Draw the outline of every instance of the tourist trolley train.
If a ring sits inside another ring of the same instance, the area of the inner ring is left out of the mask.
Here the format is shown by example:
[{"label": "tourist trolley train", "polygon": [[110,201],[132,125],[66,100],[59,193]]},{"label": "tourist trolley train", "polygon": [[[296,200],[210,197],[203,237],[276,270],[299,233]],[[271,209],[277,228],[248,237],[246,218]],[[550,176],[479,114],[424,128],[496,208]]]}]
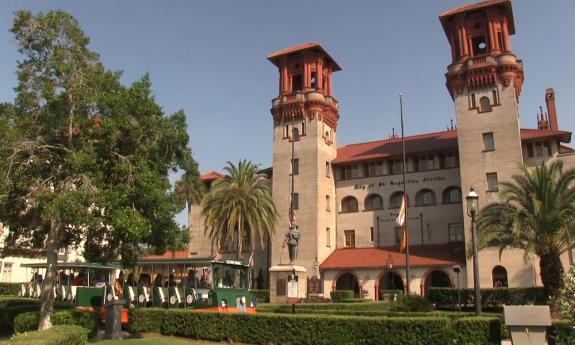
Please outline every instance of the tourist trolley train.
[{"label": "tourist trolley train", "polygon": [[[120,262],[112,262],[105,265],[93,263],[57,263],[58,274],[54,290],[56,299],[75,303],[78,309],[93,310],[100,311],[104,320],[106,315],[105,303],[115,300],[125,300],[122,322],[127,322],[127,309],[152,307],[165,308],[192,308],[207,311],[214,311],[232,313],[238,312],[255,313],[256,301],[248,289],[250,280],[248,266],[238,261],[215,261],[208,258],[187,258],[183,259],[140,259],[133,268],[122,269]],[[42,274],[46,268],[46,263],[35,263],[22,265],[31,270],[32,278],[28,284],[22,284],[18,295],[24,297],[40,298],[41,293]]]}]

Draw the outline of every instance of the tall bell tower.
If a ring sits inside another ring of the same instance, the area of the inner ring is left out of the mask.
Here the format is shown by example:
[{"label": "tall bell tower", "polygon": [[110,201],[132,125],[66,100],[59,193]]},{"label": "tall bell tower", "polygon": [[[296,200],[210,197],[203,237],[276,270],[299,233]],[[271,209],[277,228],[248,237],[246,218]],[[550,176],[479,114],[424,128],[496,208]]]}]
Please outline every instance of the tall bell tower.
[{"label": "tall bell tower", "polygon": [[[332,73],[342,69],[319,44],[311,42],[283,49],[268,56],[268,60],[278,68],[279,80],[279,95],[272,100],[271,112],[273,120],[273,197],[280,214],[279,223],[272,239],[271,258],[271,265],[289,265],[288,249],[284,244],[285,236],[289,226],[290,195],[293,181],[295,222],[299,229],[300,235],[296,265],[305,268],[311,277],[314,270],[335,248],[335,198],[335,185],[330,162],[336,157],[336,132],[339,115],[339,106],[332,94]],[[290,176],[293,163],[294,177]],[[270,286],[271,290],[275,290],[276,286]]]},{"label": "tall bell tower", "polygon": [[[479,196],[480,208],[498,199],[498,182],[509,181],[523,162],[521,144],[518,105],[523,79],[523,68],[522,61],[516,58],[511,48],[510,38],[515,32],[511,0],[490,0],[458,7],[442,14],[439,18],[451,47],[452,63],[447,67],[446,86],[455,103],[462,192],[466,195],[472,186]],[[498,252],[489,248],[480,252],[480,280],[482,287],[492,287],[491,270],[498,261]],[[471,243],[471,223],[464,206],[465,237],[467,243]],[[509,261],[508,267],[522,268],[512,263],[516,253],[510,251],[504,254],[502,261]],[[467,264],[468,285],[473,285],[473,260],[469,258]],[[519,257],[520,266],[523,260]]]}]

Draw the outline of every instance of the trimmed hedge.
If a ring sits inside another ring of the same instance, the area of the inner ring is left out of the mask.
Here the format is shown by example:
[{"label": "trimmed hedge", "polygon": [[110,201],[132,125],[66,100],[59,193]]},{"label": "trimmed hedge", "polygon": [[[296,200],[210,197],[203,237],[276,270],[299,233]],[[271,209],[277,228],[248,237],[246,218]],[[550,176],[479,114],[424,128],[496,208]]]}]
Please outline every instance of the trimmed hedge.
[{"label": "trimmed hedge", "polygon": [[418,295],[401,295],[396,302],[392,303],[390,309],[391,311],[410,312],[428,312],[433,310],[434,308],[433,304],[423,297]]},{"label": "trimmed hedge", "polygon": [[[308,311],[311,310],[320,310],[324,311],[337,310],[343,310],[352,311],[356,310],[367,311],[388,311],[391,303],[385,302],[376,302],[368,300],[364,300],[364,303],[302,303],[296,305],[296,310]],[[284,303],[273,303],[271,304],[262,304],[258,305],[257,310],[263,312],[275,312],[279,313],[286,312],[291,313],[291,305]]]},{"label": "trimmed hedge", "polygon": [[549,345],[575,345],[575,325],[567,320],[558,320],[553,322],[551,327],[548,329],[548,333]]},{"label": "trimmed hedge", "polygon": [[[502,310],[504,305],[547,305],[549,302],[549,298],[543,287],[532,287],[528,288],[491,288],[481,289],[481,303],[484,310]],[[458,290],[454,288],[429,288],[426,298],[435,305],[437,309],[457,310],[458,300]],[[460,289],[461,297],[461,303],[463,308],[472,307],[474,303],[474,292],[472,288]]]},{"label": "trimmed hedge", "polygon": [[[0,301],[0,333],[14,333],[14,319],[19,315],[23,313],[35,311],[38,312],[40,309],[40,301],[31,299],[8,299]],[[54,302],[54,310],[70,309],[75,306],[69,303]]]},{"label": "trimmed hedge", "polygon": [[20,287],[20,283],[0,283],[0,295],[4,295],[17,296]]},{"label": "trimmed hedge", "polygon": [[231,314],[182,310],[169,310],[149,308],[130,310],[129,323],[129,331],[133,333],[150,332],[159,332],[165,335],[172,335],[214,341],[229,341],[254,344],[327,344],[333,345],[362,343],[369,344],[445,344],[452,336],[447,319],[431,317],[423,318],[392,318],[384,319],[360,317],[320,316],[322,317],[307,315]]},{"label": "trimmed hedge", "polygon": [[474,339],[466,339],[463,335],[457,336],[452,329],[453,323],[446,317],[424,316],[420,317],[384,318],[353,316],[320,315],[240,314],[229,314],[176,309],[167,310],[163,309],[148,308],[130,310],[128,330],[135,335],[143,332],[158,333],[212,341],[229,341],[254,344],[371,344],[450,344],[455,338],[462,344],[474,344],[475,338],[487,340],[476,344],[495,344],[493,340],[500,337],[500,321],[496,318],[467,318],[456,321],[459,328],[473,328],[474,331],[467,331]]},{"label": "trimmed hedge", "polygon": [[[99,312],[89,311],[65,310],[54,312],[52,316],[52,325],[79,325],[89,330],[89,337],[94,336],[98,330],[100,322],[100,316]],[[14,320],[14,331],[17,333],[21,333],[36,330],[39,320],[39,313],[35,311],[19,314]]]},{"label": "trimmed hedge", "polygon": [[352,290],[336,290],[330,292],[330,295],[332,302],[341,302],[342,300],[349,299],[353,299],[354,297],[354,291]]},{"label": "trimmed hedge", "polygon": [[269,303],[270,301],[270,294],[269,290],[257,290],[253,289],[255,290],[250,290],[250,294],[251,293],[256,297],[257,301],[258,304],[263,303]]},{"label": "trimmed hedge", "polygon": [[37,331],[19,334],[3,344],[8,345],[26,345],[30,344],[41,345],[83,345],[88,344],[87,336],[89,331],[81,326],[71,325],[59,325],[43,331]]},{"label": "trimmed hedge", "polygon": [[453,328],[455,335],[455,344],[478,345],[500,345],[502,338],[502,323],[499,318],[491,317],[483,317],[466,317],[454,320],[453,324]]}]

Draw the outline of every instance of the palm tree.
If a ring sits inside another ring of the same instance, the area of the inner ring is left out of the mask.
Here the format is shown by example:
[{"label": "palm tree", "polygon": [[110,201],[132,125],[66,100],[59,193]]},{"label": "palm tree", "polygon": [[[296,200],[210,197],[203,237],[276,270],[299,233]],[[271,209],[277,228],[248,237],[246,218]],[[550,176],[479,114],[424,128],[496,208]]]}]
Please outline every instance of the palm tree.
[{"label": "palm tree", "polygon": [[532,253],[540,257],[540,273],[543,284],[548,294],[554,296],[563,286],[563,267],[559,256],[573,246],[568,239],[575,233],[573,223],[575,216],[575,194],[572,184],[575,179],[575,168],[562,172],[563,165],[561,161],[554,161],[548,165],[542,164],[532,169],[522,166],[521,173],[512,177],[513,182],[501,182],[500,202],[488,205],[481,211],[478,223],[479,230],[478,239],[479,247],[498,246],[500,256],[506,248],[516,248],[524,250],[524,259],[528,258]]},{"label": "palm tree", "polygon": [[191,232],[192,220],[191,207],[195,204],[200,204],[204,193],[205,188],[201,181],[198,173],[196,169],[192,169],[185,172],[176,183],[174,189],[174,196],[177,202],[182,208],[187,205],[188,227],[189,234]]},{"label": "palm tree", "polygon": [[236,166],[229,161],[224,169],[227,175],[215,181],[210,192],[204,198],[202,202],[202,213],[204,217],[205,231],[214,242],[221,243],[231,239],[237,241],[237,258],[241,258],[243,239],[248,239],[253,249],[256,236],[259,235],[262,247],[265,237],[274,233],[278,217],[278,213],[271,194],[270,181],[265,174],[258,172],[258,166],[248,161],[243,160]]}]

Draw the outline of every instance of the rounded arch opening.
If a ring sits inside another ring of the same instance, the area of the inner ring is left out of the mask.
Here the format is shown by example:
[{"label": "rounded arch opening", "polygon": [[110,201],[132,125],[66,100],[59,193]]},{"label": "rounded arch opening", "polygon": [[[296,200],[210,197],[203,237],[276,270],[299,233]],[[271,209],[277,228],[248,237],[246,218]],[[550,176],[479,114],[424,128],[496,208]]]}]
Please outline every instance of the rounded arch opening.
[{"label": "rounded arch opening", "polygon": [[396,272],[392,271],[387,271],[386,273],[382,274],[379,280],[379,290],[399,290],[404,291],[404,285],[402,277]]},{"label": "rounded arch opening", "polygon": [[455,186],[450,186],[443,191],[442,199],[444,204],[457,203],[461,203],[462,201],[462,197],[461,190],[459,187]]},{"label": "rounded arch opening", "polygon": [[481,112],[488,112],[492,110],[491,104],[489,98],[486,96],[482,96],[479,101],[480,109]]},{"label": "rounded arch opening", "polygon": [[430,189],[423,189],[419,191],[418,191],[416,195],[416,206],[424,206],[435,205],[436,203],[436,197],[434,192]]},{"label": "rounded arch opening", "polygon": [[358,280],[354,274],[349,272],[347,272],[342,274],[338,277],[336,281],[335,290],[353,290],[354,292],[354,296],[359,298],[360,294],[360,289]]},{"label": "rounded arch opening", "polygon": [[[399,191],[398,191],[391,194],[389,200],[389,208],[400,208],[401,206],[403,192]],[[407,195],[407,204],[409,207],[410,202],[409,195]]]},{"label": "rounded arch opening", "polygon": [[508,282],[507,273],[506,269],[503,266],[500,265],[493,267],[492,274],[493,288],[504,287],[508,287]]},{"label": "rounded arch opening", "polygon": [[383,201],[382,197],[378,194],[371,194],[366,197],[364,201],[365,209],[368,210],[374,210],[383,209]]},{"label": "rounded arch opening", "polygon": [[454,286],[448,274],[441,270],[433,270],[427,274],[424,281],[424,294],[427,294],[428,289],[432,287],[447,288],[453,288]]},{"label": "rounded arch opening", "polygon": [[352,196],[347,196],[342,199],[341,204],[341,212],[344,213],[354,212],[358,212],[358,202],[356,198]]}]

